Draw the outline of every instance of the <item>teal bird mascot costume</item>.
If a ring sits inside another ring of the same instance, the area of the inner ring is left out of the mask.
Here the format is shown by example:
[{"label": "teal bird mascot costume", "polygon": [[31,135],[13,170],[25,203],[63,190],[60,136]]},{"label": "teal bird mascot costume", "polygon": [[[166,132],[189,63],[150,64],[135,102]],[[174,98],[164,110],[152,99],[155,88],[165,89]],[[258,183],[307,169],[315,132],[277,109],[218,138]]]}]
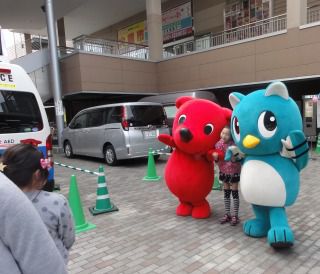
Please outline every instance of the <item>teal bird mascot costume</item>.
[{"label": "teal bird mascot costume", "polygon": [[[232,135],[239,150],[244,158],[240,180],[240,187],[244,199],[251,204],[256,218],[246,221],[243,226],[244,234],[253,237],[267,237],[269,244],[275,248],[279,248],[292,246],[294,242],[294,235],[288,223],[285,207],[292,205],[296,200],[299,190],[299,173],[308,163],[308,145],[302,129],[302,121],[299,109],[296,104],[289,96],[287,88],[282,82],[274,82],[264,90],[258,90],[246,96],[236,92],[230,94],[229,99],[233,109],[231,124]],[[226,159],[237,151],[230,149],[226,155]]]}]

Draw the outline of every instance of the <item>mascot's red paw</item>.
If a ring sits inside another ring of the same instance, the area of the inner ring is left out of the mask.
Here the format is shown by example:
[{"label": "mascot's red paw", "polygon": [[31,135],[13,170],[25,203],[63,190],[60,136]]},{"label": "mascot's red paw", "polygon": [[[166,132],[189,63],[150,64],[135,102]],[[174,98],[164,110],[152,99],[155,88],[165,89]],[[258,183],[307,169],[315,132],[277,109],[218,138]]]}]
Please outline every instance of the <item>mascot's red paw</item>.
[{"label": "mascot's red paw", "polygon": [[211,211],[209,203],[206,200],[203,204],[196,206],[194,206],[192,212],[192,216],[193,218],[202,219],[207,218],[211,215]]},{"label": "mascot's red paw", "polygon": [[176,214],[179,216],[190,216],[192,213],[192,205],[187,203],[180,203],[176,210]]},{"label": "mascot's red paw", "polygon": [[[165,180],[170,191],[182,202],[176,209],[176,214],[180,216],[187,216],[191,215],[195,218],[206,218],[210,216],[210,207],[205,197],[210,193],[214,179],[214,172],[212,156],[213,149],[216,143],[220,138],[220,133],[224,126],[228,124],[231,116],[231,111],[220,106],[210,101],[201,99],[194,99],[190,97],[181,97],[176,100],[176,105],[178,109],[173,125],[172,136],[166,135],[159,135],[159,140],[164,143],[175,148],[166,166],[165,173]],[[218,156],[223,159],[224,155]]]}]

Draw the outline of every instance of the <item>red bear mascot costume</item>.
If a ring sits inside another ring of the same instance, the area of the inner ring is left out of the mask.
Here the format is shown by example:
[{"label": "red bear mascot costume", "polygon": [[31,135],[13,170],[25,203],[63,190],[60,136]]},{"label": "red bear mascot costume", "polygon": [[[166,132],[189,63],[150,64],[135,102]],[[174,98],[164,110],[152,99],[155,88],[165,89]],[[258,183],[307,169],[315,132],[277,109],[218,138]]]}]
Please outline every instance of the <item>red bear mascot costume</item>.
[{"label": "red bear mascot costume", "polygon": [[224,158],[223,152],[212,149],[220,138],[220,133],[224,126],[228,124],[231,116],[231,110],[222,107],[210,101],[202,99],[194,99],[191,97],[181,97],[176,100],[176,105],[178,109],[173,125],[172,136],[162,134],[158,137],[160,141],[174,148],[173,152],[167,163],[165,170],[165,180],[170,191],[179,199],[180,203],[176,210],[176,214],[180,216],[187,216],[192,215],[193,218],[208,218],[211,212],[209,204],[205,198],[211,191],[214,179],[214,170],[212,153],[217,152],[220,160]]}]

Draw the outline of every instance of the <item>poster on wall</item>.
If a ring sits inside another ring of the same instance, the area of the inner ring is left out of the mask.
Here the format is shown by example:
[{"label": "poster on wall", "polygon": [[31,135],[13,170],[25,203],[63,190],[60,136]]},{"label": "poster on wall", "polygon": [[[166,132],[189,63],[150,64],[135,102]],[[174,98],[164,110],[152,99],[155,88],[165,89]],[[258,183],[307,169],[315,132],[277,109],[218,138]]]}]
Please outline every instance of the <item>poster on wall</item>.
[{"label": "poster on wall", "polygon": [[193,35],[193,22],[192,18],[191,1],[164,12],[162,15],[162,20],[163,42],[165,43]]},{"label": "poster on wall", "polygon": [[255,0],[250,0],[250,22],[255,22],[256,20],[256,9]]},{"label": "poster on wall", "polygon": [[242,20],[243,16],[241,10],[241,5],[238,3],[236,2],[226,7],[225,12],[225,29],[229,29],[237,27],[238,25],[242,25]]},{"label": "poster on wall", "polygon": [[256,19],[258,20],[262,20],[262,0],[256,0]]},{"label": "poster on wall", "polygon": [[[193,35],[193,21],[192,16],[191,2],[186,3],[169,10],[162,13],[162,22],[163,42],[166,43],[179,39]],[[118,41],[137,44],[147,44],[148,39],[147,22],[143,21],[129,26],[118,31]]]},{"label": "poster on wall", "polygon": [[233,3],[226,6],[224,12],[224,18],[225,30],[229,30],[236,27],[242,26],[246,24],[253,23],[257,21],[265,19],[270,18],[271,14],[271,10],[272,0],[239,0]]},{"label": "poster on wall", "polygon": [[129,26],[118,31],[118,41],[119,41],[136,44],[145,44],[146,42],[147,37],[146,30],[146,22],[143,21]]},{"label": "poster on wall", "polygon": [[271,16],[270,11],[271,7],[270,9],[271,2],[268,0],[263,0],[262,6],[263,12],[263,19],[269,18]]}]

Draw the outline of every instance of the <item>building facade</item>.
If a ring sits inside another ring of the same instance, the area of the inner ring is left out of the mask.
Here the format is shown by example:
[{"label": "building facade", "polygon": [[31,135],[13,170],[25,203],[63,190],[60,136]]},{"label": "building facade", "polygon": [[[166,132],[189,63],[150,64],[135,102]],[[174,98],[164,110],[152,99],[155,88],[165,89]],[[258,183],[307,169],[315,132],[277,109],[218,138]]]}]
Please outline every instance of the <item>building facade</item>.
[{"label": "building facade", "polygon": [[[248,93],[253,90],[265,87],[271,81],[282,80],[287,84],[290,94],[296,101],[303,115],[306,134],[311,136],[317,134],[317,107],[318,101],[316,95],[320,93],[320,0],[146,0],[145,8],[134,14],[120,19],[116,22],[75,37],[64,37],[68,31],[68,13],[64,18],[64,24],[58,25],[58,32],[62,41],[73,40],[73,46],[60,51],[60,69],[67,122],[82,108],[104,103],[137,100],[144,96],[191,90],[207,90],[214,93],[220,104],[228,107],[228,94],[233,91]],[[118,11],[129,9],[134,6],[134,1],[126,2],[127,6],[122,6],[119,0]],[[97,1],[90,1],[93,9]]]}]

